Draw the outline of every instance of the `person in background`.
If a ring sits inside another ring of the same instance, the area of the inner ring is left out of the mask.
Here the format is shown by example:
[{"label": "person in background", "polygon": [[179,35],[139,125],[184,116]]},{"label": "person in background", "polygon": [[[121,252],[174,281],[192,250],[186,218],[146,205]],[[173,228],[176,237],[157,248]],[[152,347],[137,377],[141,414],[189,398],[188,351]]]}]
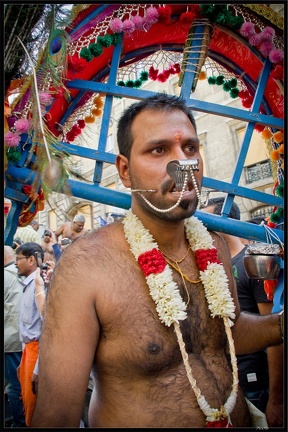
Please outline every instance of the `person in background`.
[{"label": "person in background", "polygon": [[53,248],[53,244],[56,242],[55,235],[52,230],[46,229],[45,230],[43,234],[43,239],[41,245],[42,248],[44,252],[44,263],[47,261],[55,261],[55,258]]},{"label": "person in background", "polygon": [[4,246],[4,352],[5,362],[4,366],[5,380],[5,391],[8,397],[8,401],[13,420],[11,427],[26,427],[23,404],[21,398],[21,388],[19,380],[17,376],[17,369],[20,363],[22,355],[22,345],[19,334],[19,321],[21,300],[23,292],[23,285],[21,281],[22,278],[18,277],[18,273],[14,263],[15,261],[15,251],[9,246]]},{"label": "person in background", "polygon": [[[254,427],[242,389],[238,387],[237,361],[234,355],[234,346],[238,354],[254,351],[283,343],[282,331],[284,316],[276,314],[261,316],[240,311],[229,251],[225,242],[217,233],[211,232],[193,215],[197,207],[203,176],[203,165],[194,117],[183,99],[163,94],[155,94],[129,106],[120,119],[117,132],[119,153],[116,158],[116,166],[123,185],[132,191],[132,206],[123,219],[102,227],[72,242],[58,262],[49,285],[39,358],[38,396],[31,427],[78,427],[80,421],[91,370],[93,375],[94,385],[89,407],[89,428],[200,428],[213,426]],[[173,160],[193,162],[193,178],[179,183],[167,173],[167,165]],[[227,355],[227,345],[231,361]]]},{"label": "person in background", "polygon": [[62,237],[60,241],[60,247],[59,245],[56,241],[52,246],[54,255],[56,261],[58,261],[63,252],[72,242],[72,240],[68,238],[64,237],[64,238]]},{"label": "person in background", "polygon": [[32,390],[32,377],[38,356],[39,340],[41,335],[42,325],[43,311],[46,294],[45,290],[39,285],[40,289],[36,287],[35,282],[36,272],[40,273],[39,266],[43,264],[44,254],[43,249],[38,243],[32,242],[24,243],[16,249],[16,253],[15,264],[18,271],[18,275],[24,277],[23,282],[24,285],[20,313],[20,339],[24,346],[20,365],[18,369],[18,376],[21,386],[21,393],[24,407],[26,426],[31,427],[31,421],[36,402],[36,396]]},{"label": "person in background", "polygon": [[17,228],[17,229],[14,236],[15,239],[19,237],[21,239],[22,243],[30,242],[34,242],[39,244],[40,246],[42,242],[42,241],[40,236],[38,232],[39,228],[39,224],[37,220],[35,219],[31,221],[31,222],[28,226],[22,227]]},{"label": "person in background", "polygon": [[78,214],[74,217],[72,222],[67,222],[63,224],[54,232],[56,237],[56,242],[61,235],[62,237],[63,238],[68,238],[72,240],[73,241],[78,238],[84,235],[87,231],[84,227],[86,219],[83,215]]},{"label": "person in background", "polygon": [[[279,427],[283,426],[283,345],[266,348],[267,352],[263,350],[237,356],[238,369],[240,386],[244,391],[245,396],[259,409],[266,414],[268,425],[271,427]],[[246,248],[239,237],[230,235],[225,233],[219,233],[225,240],[229,248],[232,261],[232,266],[237,288],[238,298],[241,310],[251,313],[257,313],[261,315],[266,315],[272,312],[273,302],[268,300],[264,288],[263,280],[251,279],[246,275],[243,259],[245,255]],[[221,213],[225,197],[211,198],[205,207],[203,206],[200,210],[217,215],[221,215]],[[234,201],[228,217],[233,219],[240,220],[240,209]]]}]

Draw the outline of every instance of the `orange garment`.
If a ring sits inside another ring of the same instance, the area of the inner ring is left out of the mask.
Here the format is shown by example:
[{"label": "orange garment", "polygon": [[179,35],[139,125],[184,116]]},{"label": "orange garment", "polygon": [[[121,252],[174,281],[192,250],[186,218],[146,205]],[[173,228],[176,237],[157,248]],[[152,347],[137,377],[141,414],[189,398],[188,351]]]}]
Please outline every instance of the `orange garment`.
[{"label": "orange garment", "polygon": [[21,388],[21,393],[23,402],[25,417],[26,426],[31,426],[31,422],[35,407],[36,403],[36,395],[32,391],[32,386],[31,381],[34,368],[38,357],[39,341],[33,341],[25,345],[22,355],[21,361],[19,369],[19,377]]}]

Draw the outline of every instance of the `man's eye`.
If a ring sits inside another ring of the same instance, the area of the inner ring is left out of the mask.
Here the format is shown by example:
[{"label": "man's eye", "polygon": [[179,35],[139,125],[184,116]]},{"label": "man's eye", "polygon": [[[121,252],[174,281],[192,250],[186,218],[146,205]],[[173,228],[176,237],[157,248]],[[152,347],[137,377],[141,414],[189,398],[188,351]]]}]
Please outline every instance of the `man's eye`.
[{"label": "man's eye", "polygon": [[196,149],[194,145],[190,145],[186,147],[186,151],[190,153],[195,153],[196,151]]},{"label": "man's eye", "polygon": [[153,154],[158,153],[156,154],[160,154],[164,151],[162,147],[159,147],[154,149],[150,152]]}]

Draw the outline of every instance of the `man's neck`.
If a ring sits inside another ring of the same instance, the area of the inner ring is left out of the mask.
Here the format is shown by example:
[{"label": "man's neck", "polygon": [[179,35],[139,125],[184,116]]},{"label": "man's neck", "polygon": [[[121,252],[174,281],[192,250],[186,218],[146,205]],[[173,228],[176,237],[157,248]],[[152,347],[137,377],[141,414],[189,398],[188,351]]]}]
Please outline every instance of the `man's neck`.
[{"label": "man's neck", "polygon": [[140,211],[140,212],[136,210],[132,212],[138,217],[144,226],[151,234],[161,250],[165,253],[183,248],[187,243],[184,226],[184,219],[179,221],[167,220],[155,217],[152,216]]}]

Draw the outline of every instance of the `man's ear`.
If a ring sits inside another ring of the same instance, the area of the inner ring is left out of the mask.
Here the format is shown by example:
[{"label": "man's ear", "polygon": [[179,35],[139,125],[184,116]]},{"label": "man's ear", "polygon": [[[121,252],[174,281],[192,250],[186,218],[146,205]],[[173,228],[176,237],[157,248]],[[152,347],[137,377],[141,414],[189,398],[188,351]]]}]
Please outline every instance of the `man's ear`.
[{"label": "man's ear", "polygon": [[116,167],[118,171],[119,175],[120,178],[123,184],[126,188],[130,188],[131,186],[131,184],[129,174],[129,164],[128,160],[124,155],[120,154],[119,153],[116,157]]}]

